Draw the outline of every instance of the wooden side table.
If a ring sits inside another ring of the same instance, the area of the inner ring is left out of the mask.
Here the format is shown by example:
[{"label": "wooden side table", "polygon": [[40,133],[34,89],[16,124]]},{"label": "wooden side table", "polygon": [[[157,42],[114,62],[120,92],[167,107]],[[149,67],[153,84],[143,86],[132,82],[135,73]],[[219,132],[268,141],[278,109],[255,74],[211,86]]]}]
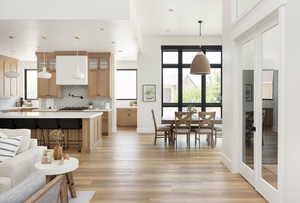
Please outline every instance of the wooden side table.
[{"label": "wooden side table", "polygon": [[64,160],[64,163],[62,164],[58,161],[54,161],[50,164],[43,164],[39,162],[35,164],[35,168],[39,170],[46,175],[46,182],[48,183],[58,175],[64,175],[66,179],[67,185],[66,183],[66,187],[62,188],[60,192],[61,194],[61,199],[63,203],[68,202],[68,194],[67,190],[69,189],[72,198],[76,198],[77,196],[76,191],[74,185],[73,171],[74,171],[79,167],[79,163],[78,159],[74,158],[70,158],[69,160]]}]

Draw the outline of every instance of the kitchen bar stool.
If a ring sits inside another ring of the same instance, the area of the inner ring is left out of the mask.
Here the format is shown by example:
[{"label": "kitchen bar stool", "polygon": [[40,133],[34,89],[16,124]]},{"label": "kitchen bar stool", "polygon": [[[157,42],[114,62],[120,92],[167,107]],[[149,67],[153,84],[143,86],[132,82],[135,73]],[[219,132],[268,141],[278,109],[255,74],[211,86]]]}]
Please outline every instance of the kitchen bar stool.
[{"label": "kitchen bar stool", "polygon": [[56,119],[38,119],[37,122],[37,126],[40,131],[41,129],[41,134],[40,139],[41,137],[41,143],[49,148],[50,147],[49,130],[59,129],[59,127],[58,123]]},{"label": "kitchen bar stool", "polygon": [[[82,127],[82,123],[81,119],[62,119],[60,120],[59,121],[59,125],[62,130],[63,130],[65,136],[64,139],[64,143],[66,148],[69,148],[70,145],[77,145],[78,147],[78,151],[82,150],[81,149]],[[73,138],[75,135],[75,139],[70,139],[71,136]]]},{"label": "kitchen bar stool", "polygon": [[36,121],[33,119],[16,119],[14,120],[15,126],[15,128],[18,129],[36,129],[37,127]]},{"label": "kitchen bar stool", "polygon": [[0,128],[14,129],[15,127],[14,123],[12,119],[0,119]]}]

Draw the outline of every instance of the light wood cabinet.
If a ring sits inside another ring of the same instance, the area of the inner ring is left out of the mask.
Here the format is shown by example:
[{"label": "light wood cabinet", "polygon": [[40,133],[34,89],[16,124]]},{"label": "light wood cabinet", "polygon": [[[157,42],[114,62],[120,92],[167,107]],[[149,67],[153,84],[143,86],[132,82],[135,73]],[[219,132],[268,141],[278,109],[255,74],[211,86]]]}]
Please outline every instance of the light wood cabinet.
[{"label": "light wood cabinet", "polygon": [[63,97],[62,90],[62,86],[56,85],[56,72],[54,71],[49,71],[52,75],[53,76],[49,79],[46,79],[38,78],[38,97],[41,98],[61,98]]},{"label": "light wood cabinet", "polygon": [[89,73],[88,92],[88,96],[91,98],[112,98],[112,75],[111,58],[111,54],[109,53],[90,53],[88,54],[89,58]]},{"label": "light wood cabinet", "polygon": [[61,98],[63,97],[62,90],[62,86],[58,85],[56,85],[56,72],[55,67],[56,63],[55,58],[56,57],[54,53],[46,53],[38,52],[36,53],[37,59],[37,65],[39,70],[40,70],[45,66],[46,66],[48,73],[49,71],[52,75],[51,79],[46,79],[38,78],[38,98]]},{"label": "light wood cabinet", "polygon": [[108,112],[110,111],[106,112],[103,112],[102,121],[102,134],[105,136],[111,136],[112,134],[112,112]]},{"label": "light wood cabinet", "polygon": [[0,56],[0,97],[6,98],[13,97],[20,97],[20,92],[21,94],[20,87],[20,78],[11,78],[5,77],[5,72],[13,71],[16,72],[20,72],[18,65],[18,60],[13,58],[4,56]]},{"label": "light wood cabinet", "polygon": [[135,108],[117,108],[117,126],[120,127],[137,127],[137,109]]}]

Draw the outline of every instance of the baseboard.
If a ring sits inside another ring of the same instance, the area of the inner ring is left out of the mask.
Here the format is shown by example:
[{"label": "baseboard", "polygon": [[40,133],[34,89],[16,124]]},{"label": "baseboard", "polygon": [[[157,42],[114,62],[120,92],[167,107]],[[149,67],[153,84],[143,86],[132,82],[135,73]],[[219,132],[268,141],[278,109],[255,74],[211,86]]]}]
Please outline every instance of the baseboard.
[{"label": "baseboard", "polygon": [[155,131],[151,128],[137,128],[137,132],[141,134],[153,134],[154,132]]},{"label": "baseboard", "polygon": [[230,159],[223,153],[221,153],[221,160],[224,165],[232,172],[232,163],[231,159]]}]

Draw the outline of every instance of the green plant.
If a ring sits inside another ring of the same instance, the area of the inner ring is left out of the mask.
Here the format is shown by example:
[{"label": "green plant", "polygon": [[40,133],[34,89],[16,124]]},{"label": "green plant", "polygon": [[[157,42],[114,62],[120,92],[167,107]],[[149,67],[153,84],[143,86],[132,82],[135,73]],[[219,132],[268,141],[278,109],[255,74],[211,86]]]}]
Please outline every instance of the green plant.
[{"label": "green plant", "polygon": [[50,138],[56,141],[57,145],[60,145],[60,140],[62,140],[64,136],[64,135],[61,130],[52,130],[49,135]]}]

